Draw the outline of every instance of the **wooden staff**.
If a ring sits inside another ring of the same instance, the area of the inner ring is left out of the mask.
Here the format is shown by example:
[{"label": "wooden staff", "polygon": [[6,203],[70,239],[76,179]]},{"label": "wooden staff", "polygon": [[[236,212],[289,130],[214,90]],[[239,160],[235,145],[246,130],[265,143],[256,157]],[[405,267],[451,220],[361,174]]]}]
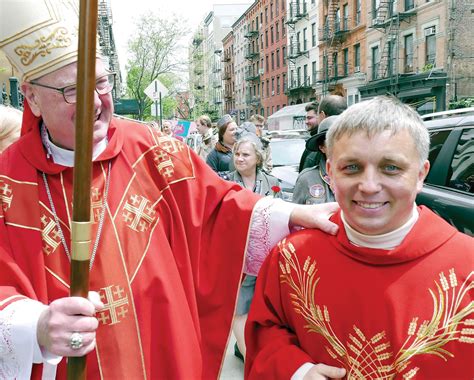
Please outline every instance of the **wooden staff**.
[{"label": "wooden staff", "polygon": [[[72,226],[70,290],[70,296],[79,296],[87,298],[89,289],[89,273],[91,234],[90,196],[91,190],[92,162],[92,140],[94,120],[94,101],[96,81],[95,65],[96,61],[96,41],[98,10],[97,0],[80,0],[78,61],[77,76],[77,101],[75,131],[75,147],[73,203]],[[74,380],[86,379],[86,357],[68,357],[68,380]]]}]

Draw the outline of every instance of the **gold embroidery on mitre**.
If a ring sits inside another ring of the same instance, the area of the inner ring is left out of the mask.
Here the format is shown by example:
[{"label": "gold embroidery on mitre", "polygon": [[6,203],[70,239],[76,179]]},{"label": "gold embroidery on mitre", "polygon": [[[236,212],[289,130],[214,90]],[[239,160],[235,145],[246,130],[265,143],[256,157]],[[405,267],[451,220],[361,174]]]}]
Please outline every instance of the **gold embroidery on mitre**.
[{"label": "gold embroidery on mitre", "polygon": [[42,229],[41,227],[42,239],[42,250],[44,254],[49,255],[55,251],[57,247],[61,244],[61,240],[60,235],[57,228],[56,223],[53,219],[44,214],[40,218]]},{"label": "gold embroidery on mitre", "polygon": [[45,57],[46,55],[51,54],[52,50],[55,49],[69,47],[71,44],[71,39],[68,30],[63,27],[59,27],[54,29],[49,36],[42,36],[35,40],[35,45],[20,45],[14,49],[15,53],[21,58],[21,63],[26,66],[30,65],[39,56]]},{"label": "gold embroidery on mitre", "polygon": [[97,314],[98,322],[104,325],[113,325],[119,323],[127,317],[129,304],[129,300],[124,289],[116,284],[100,289],[99,294],[104,306]]},{"label": "gold embroidery on mitre", "polygon": [[2,207],[4,212],[6,212],[11,206],[11,205],[13,198],[13,190],[10,184],[6,183],[4,180],[0,179],[0,198],[2,202]]},{"label": "gold embroidery on mitre", "polygon": [[129,200],[124,204],[122,215],[127,226],[133,230],[139,232],[144,232],[152,225],[156,218],[156,212],[153,206],[149,200],[139,195],[135,194],[129,197]]},{"label": "gold embroidery on mitre", "polygon": [[448,277],[443,273],[440,274],[440,284],[435,281],[437,294],[429,289],[434,305],[433,315],[430,321],[425,320],[418,326],[418,317],[414,317],[409,324],[405,342],[396,355],[391,351],[391,344],[386,338],[386,332],[382,331],[369,338],[355,325],[353,326],[354,334],[349,334],[348,341],[344,345],[332,329],[328,307],[315,304],[315,291],[320,278],[315,276],[317,272],[316,261],[307,256],[302,268],[296,254],[296,248],[285,239],[278,245],[282,259],[279,263],[281,283],[286,283],[292,290],[290,297],[295,312],[303,317],[308,324],[304,326],[308,331],[320,334],[327,342],[326,350],[331,357],[347,369],[347,379],[394,379],[399,373],[405,379],[412,379],[421,368],[411,368],[411,360],[414,356],[426,354],[435,355],[446,361],[454,355],[442,348],[450,341],[458,341],[462,343],[474,343],[474,319],[466,319],[474,310],[474,302],[470,302],[467,306],[461,308],[462,300],[474,286],[472,279],[473,271],[460,286],[454,270],[450,269]]}]

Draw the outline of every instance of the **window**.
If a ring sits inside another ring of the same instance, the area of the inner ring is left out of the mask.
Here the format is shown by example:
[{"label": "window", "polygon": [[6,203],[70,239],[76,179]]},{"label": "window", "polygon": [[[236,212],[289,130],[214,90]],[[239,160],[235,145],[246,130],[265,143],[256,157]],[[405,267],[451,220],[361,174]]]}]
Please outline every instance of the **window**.
[{"label": "window", "polygon": [[445,141],[451,132],[447,130],[443,131],[430,133],[430,146],[428,159],[430,162],[432,166],[442,148]]},{"label": "window", "polygon": [[474,161],[472,158],[472,148],[474,144],[474,128],[465,129],[460,137],[454,154],[449,173],[450,175],[448,186],[455,189],[472,193],[474,194]]},{"label": "window", "polygon": [[413,62],[413,56],[414,52],[413,47],[413,34],[409,34],[404,37],[404,72],[407,73],[412,72],[414,71]]},{"label": "window", "polygon": [[414,8],[414,0],[405,0],[404,4],[406,12],[408,10],[410,10]]},{"label": "window", "polygon": [[266,84],[266,88],[267,96],[271,95],[270,94],[269,87],[269,81],[267,78]]},{"label": "window", "polygon": [[298,52],[299,54],[300,50],[300,39],[301,33],[299,32],[297,32],[296,37],[296,45],[294,51],[293,49],[293,45],[292,48],[292,54],[294,54]]},{"label": "window", "polygon": [[355,71],[357,71],[356,68],[359,68],[359,72],[360,70],[360,66],[361,62],[360,55],[360,44],[356,44],[355,46],[354,44],[354,61]]},{"label": "window", "polygon": [[337,78],[339,73],[338,66],[338,53],[336,52],[337,53],[333,53],[333,77]]},{"label": "window", "polygon": [[[276,0],[275,3],[275,15],[278,16],[279,14],[279,0]],[[283,1],[284,3],[284,0]]]},{"label": "window", "polygon": [[278,41],[279,41],[279,33],[280,35],[279,28],[279,24],[280,23],[276,22],[275,27],[275,40]]},{"label": "window", "polygon": [[270,6],[270,20],[273,20],[273,3],[271,3]]},{"label": "window", "polygon": [[378,16],[380,5],[380,0],[372,0],[372,19],[376,19]]},{"label": "window", "polygon": [[272,95],[274,95],[275,87],[275,79],[272,77],[271,83]]},{"label": "window", "polygon": [[379,56],[379,50],[378,46],[374,46],[376,47],[372,47],[371,52],[372,72],[372,80],[374,80],[378,79]]},{"label": "window", "polygon": [[274,42],[274,30],[273,25],[270,29],[270,39],[272,45]]},{"label": "window", "polygon": [[[286,33],[285,24],[285,20],[283,17],[281,21],[282,31],[282,38],[285,37]],[[283,4],[285,3],[283,2],[282,2]]]},{"label": "window", "polygon": [[280,88],[281,90],[280,82],[280,78],[278,75],[276,78],[276,88],[277,94],[280,94]]},{"label": "window", "polygon": [[265,47],[268,48],[268,31],[269,30],[265,31]]},{"label": "window", "polygon": [[433,68],[436,64],[436,32],[435,27],[425,28],[425,48],[426,52],[425,63],[427,65],[432,65]]},{"label": "window", "polygon": [[283,83],[283,91],[286,92],[287,90],[287,84],[286,77],[286,73],[283,73],[282,79]]},{"label": "window", "polygon": [[317,70],[316,61],[313,61],[312,64],[312,81],[313,85],[316,84],[317,80]]},{"label": "window", "polygon": [[264,58],[266,58],[266,64],[265,68],[267,73],[269,72],[269,59],[268,55]]},{"label": "window", "polygon": [[303,74],[304,86],[310,86],[310,79],[308,75],[308,66],[306,63],[303,68]]},{"label": "window", "polygon": [[311,25],[312,43],[312,47],[315,47],[316,45],[316,23],[312,23]]},{"label": "window", "polygon": [[268,24],[268,7],[266,7],[265,10],[265,23]]},{"label": "window", "polygon": [[336,32],[339,32],[341,29],[341,17],[340,10],[341,9],[337,8],[335,15],[334,27]]},{"label": "window", "polygon": [[349,9],[348,4],[344,4],[343,7],[343,30],[347,31],[348,29],[349,31]]},{"label": "window", "polygon": [[303,31],[303,51],[307,51],[308,50],[307,43],[307,28],[304,28]]},{"label": "window", "polygon": [[348,48],[345,48],[343,51],[343,75],[346,76],[349,74],[349,52]]},{"label": "window", "polygon": [[276,67],[277,69],[280,68],[280,50],[278,49],[277,48],[275,57],[276,59]]},{"label": "window", "polygon": [[301,67],[298,67],[297,70],[297,80],[296,78],[297,86],[300,87],[301,85]]},{"label": "window", "polygon": [[286,52],[286,47],[282,47],[282,59],[283,65],[286,65],[286,61],[287,57]]},{"label": "window", "polygon": [[271,54],[271,65],[272,71],[275,70],[275,59],[274,55],[276,54],[272,53]]},{"label": "window", "polygon": [[355,25],[359,25],[361,22],[361,0],[356,0],[355,3]]}]

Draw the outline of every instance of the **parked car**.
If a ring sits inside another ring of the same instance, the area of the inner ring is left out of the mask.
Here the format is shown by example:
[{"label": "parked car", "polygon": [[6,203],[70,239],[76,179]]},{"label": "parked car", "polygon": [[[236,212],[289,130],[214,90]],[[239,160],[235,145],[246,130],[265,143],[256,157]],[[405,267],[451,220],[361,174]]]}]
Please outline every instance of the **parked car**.
[{"label": "parked car", "polygon": [[277,137],[273,137],[270,142],[272,156],[273,168],[271,174],[279,179],[281,183],[282,192],[284,201],[292,202],[293,191],[298,175],[298,169],[301,156],[305,148],[306,140],[297,134],[281,134]]},{"label": "parked car", "polygon": [[474,108],[469,108],[424,115],[422,117],[429,130],[431,142],[429,157],[431,168],[425,182],[423,189],[417,198],[417,204],[422,204],[427,206],[462,232],[474,236]]}]

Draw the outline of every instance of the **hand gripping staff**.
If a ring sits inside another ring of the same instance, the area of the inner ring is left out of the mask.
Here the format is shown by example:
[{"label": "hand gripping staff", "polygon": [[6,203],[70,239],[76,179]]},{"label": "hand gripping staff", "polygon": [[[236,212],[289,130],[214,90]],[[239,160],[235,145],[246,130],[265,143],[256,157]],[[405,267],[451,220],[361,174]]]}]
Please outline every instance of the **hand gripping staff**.
[{"label": "hand gripping staff", "polygon": [[[98,5],[97,0],[80,0],[78,60],[77,81],[77,102],[75,130],[75,152],[73,190],[73,199],[70,286],[70,295],[87,297],[89,289],[89,271],[91,235],[90,202],[92,166],[92,139],[94,119],[94,96],[96,82],[95,75],[97,22],[98,14]],[[86,379],[86,357],[68,357],[67,371],[69,380],[77,380]]]}]

